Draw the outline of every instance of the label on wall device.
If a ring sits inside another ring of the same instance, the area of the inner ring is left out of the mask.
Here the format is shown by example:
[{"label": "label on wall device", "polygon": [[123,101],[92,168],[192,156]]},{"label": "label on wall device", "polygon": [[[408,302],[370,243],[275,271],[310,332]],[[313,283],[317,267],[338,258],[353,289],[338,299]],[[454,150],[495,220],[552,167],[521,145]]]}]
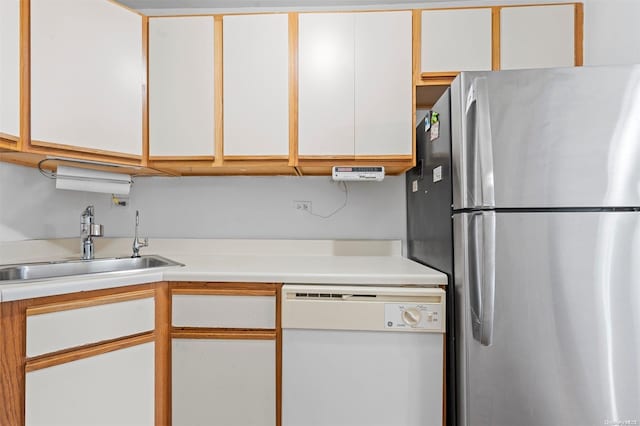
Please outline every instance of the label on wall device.
[{"label": "label on wall device", "polygon": [[417,192],[418,190],[418,182],[417,180],[413,180],[412,183],[412,192]]},{"label": "label on wall device", "polygon": [[332,179],[335,181],[383,181],[385,174],[385,170],[383,166],[358,167],[354,166],[333,166],[332,171]]},{"label": "label on wall device", "polygon": [[433,169],[433,181],[434,183],[438,182],[442,180],[442,166],[439,166]]}]

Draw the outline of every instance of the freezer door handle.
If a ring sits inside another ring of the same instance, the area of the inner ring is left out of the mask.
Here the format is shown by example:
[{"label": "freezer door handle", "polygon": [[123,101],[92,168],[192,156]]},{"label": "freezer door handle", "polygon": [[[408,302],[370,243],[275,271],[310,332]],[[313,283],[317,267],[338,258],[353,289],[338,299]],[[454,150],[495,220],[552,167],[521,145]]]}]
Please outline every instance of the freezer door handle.
[{"label": "freezer door handle", "polygon": [[468,276],[470,304],[473,338],[485,346],[490,346],[492,342],[493,332],[495,289],[495,212],[478,212],[470,215],[468,234],[469,262]]},{"label": "freezer door handle", "polygon": [[471,157],[467,163],[465,174],[469,180],[468,185],[470,190],[468,194],[467,207],[491,207],[495,206],[494,187],[494,177],[492,139],[488,90],[486,77],[475,77],[472,82],[468,92],[465,111],[466,119],[466,135],[467,151]]}]

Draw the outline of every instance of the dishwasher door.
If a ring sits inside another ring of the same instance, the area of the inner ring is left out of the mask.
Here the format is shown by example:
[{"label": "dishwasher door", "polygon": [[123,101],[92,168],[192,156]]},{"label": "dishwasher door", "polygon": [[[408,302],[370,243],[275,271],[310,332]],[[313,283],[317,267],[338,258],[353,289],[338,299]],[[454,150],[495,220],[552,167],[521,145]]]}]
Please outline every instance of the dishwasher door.
[{"label": "dishwasher door", "polygon": [[444,291],[437,288],[413,289],[399,288],[305,286],[284,285],[282,290],[283,364],[282,389],[282,426],[442,426],[443,396]]}]

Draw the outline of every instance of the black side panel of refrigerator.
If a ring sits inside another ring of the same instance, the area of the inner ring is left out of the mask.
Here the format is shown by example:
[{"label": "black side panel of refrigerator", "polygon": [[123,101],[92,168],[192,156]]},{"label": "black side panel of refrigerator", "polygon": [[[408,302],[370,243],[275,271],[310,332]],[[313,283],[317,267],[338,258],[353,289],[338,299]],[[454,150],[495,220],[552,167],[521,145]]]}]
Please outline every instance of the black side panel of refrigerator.
[{"label": "black side panel of refrigerator", "polygon": [[451,113],[450,90],[449,88],[436,103],[430,114],[437,114],[437,120],[433,119],[430,128],[424,120],[416,127],[416,151],[417,165],[406,173],[407,225],[407,245],[409,258],[447,274],[449,284],[447,292],[447,300],[446,391],[447,406],[446,411],[447,426],[456,426],[456,377],[455,364],[456,354],[453,276],[453,237],[452,204],[451,149]]},{"label": "black side panel of refrigerator", "polygon": [[417,166],[406,173],[407,227],[408,257],[412,259],[448,274],[453,273],[452,234],[452,190],[451,169],[450,92],[448,89],[434,106],[431,115],[437,114],[437,121],[432,124],[430,129],[426,130],[425,119],[416,127],[416,150]]}]

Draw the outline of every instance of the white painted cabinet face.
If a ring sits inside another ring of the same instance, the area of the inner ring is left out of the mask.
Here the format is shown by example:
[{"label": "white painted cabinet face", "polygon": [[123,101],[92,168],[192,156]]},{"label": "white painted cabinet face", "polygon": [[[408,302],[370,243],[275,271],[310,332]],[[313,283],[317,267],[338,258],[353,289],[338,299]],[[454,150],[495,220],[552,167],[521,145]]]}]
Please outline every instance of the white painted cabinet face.
[{"label": "white painted cabinet face", "polygon": [[412,149],[411,12],[374,12],[366,13],[301,14],[299,24],[299,156],[334,156],[411,155]]},{"label": "white painted cabinet face", "polygon": [[145,425],[152,426],[154,422],[154,384],[155,380],[154,359],[154,343],[147,343],[33,371],[26,374],[26,426],[39,426],[62,425],[69,426],[104,425]]},{"label": "white painted cabinet face", "polygon": [[355,156],[378,155],[412,155],[412,119],[412,12],[354,13],[355,21]]},{"label": "white painted cabinet face", "polygon": [[196,157],[200,156],[213,157],[215,151],[214,141],[214,17],[171,17],[149,19],[149,157]]},{"label": "white painted cabinet face", "polygon": [[300,14],[299,19],[299,137],[298,147],[300,156],[344,155],[354,156],[354,104],[355,100],[354,63],[354,14],[329,13]]},{"label": "white painted cabinet face", "polygon": [[214,339],[173,339],[172,348],[172,413],[174,425],[275,426],[276,398],[275,341],[271,340]]},{"label": "white painted cabinet face", "polygon": [[505,7],[501,9],[501,69],[516,69],[573,66],[575,62],[574,43],[575,5],[546,5],[544,6],[518,7]]},{"label": "white painted cabinet face", "polygon": [[490,8],[479,8],[477,9],[462,9],[428,10],[422,11],[421,40],[421,72],[439,72],[492,70],[492,13]]},{"label": "white painted cabinet face", "polygon": [[38,141],[66,145],[92,151],[104,151],[139,157],[142,153],[143,102],[145,67],[143,61],[142,30],[142,17],[110,0],[31,0],[31,130],[34,143]]},{"label": "white painted cabinet face", "polygon": [[289,156],[289,71],[288,14],[267,14],[263,15],[225,16],[223,20],[223,85],[224,125],[223,149],[225,156]]},{"label": "white painted cabinet face", "polygon": [[20,0],[0,0],[0,136],[19,136],[20,82]]}]

